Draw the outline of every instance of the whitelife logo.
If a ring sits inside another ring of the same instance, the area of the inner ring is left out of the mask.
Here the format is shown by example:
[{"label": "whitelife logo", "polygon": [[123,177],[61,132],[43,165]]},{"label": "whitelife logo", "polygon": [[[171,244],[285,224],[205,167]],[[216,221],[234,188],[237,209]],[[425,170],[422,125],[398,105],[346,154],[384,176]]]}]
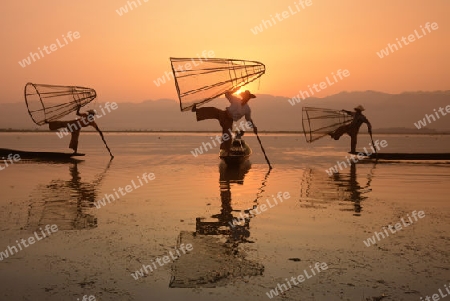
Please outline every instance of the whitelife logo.
[{"label": "whitelife logo", "polygon": [[96,202],[94,202],[94,206],[99,210],[102,206],[106,206],[107,202],[109,203],[113,202],[117,200],[122,196],[124,196],[128,193],[143,186],[143,184],[142,180],[146,182],[144,183],[146,184],[155,179],[155,177],[154,173],[144,173],[141,180],[141,176],[137,176],[140,185],[137,185],[134,181],[134,180],[131,181],[131,185],[126,185],[124,190],[124,188],[119,186],[118,191],[120,192],[120,196],[116,189],[113,189],[115,196],[112,194],[105,194],[103,199],[100,200]]},{"label": "whitelife logo", "polygon": [[[428,22],[424,25],[427,30],[427,32],[421,25],[420,27],[423,34],[424,35],[420,35],[420,33],[416,30],[414,30],[414,33],[409,35],[408,36],[407,38],[403,36],[400,40],[396,37],[397,44],[392,44],[388,43],[387,47],[379,52],[375,53],[381,58],[383,58],[389,55],[389,54],[399,50],[399,46],[401,48],[403,48],[403,44],[404,46],[406,46],[415,41],[416,41],[416,37],[418,39],[420,39],[428,34],[426,33],[431,33],[431,28],[432,30],[436,30],[439,28],[437,23],[435,22],[432,23]],[[408,40],[409,42],[406,41]]]},{"label": "whitelife logo", "polygon": [[[422,119],[424,120],[420,120],[416,123],[414,123],[417,129],[420,129],[427,126],[427,120],[429,124],[436,121],[436,119],[434,116],[434,115],[425,114],[425,118]],[[438,110],[442,115],[443,117],[447,115],[447,113],[450,113],[450,105],[447,105],[445,108],[446,113],[444,112],[444,108],[440,107]],[[438,113],[437,114],[436,109],[433,109],[434,112],[437,119],[440,119],[440,117]]]},{"label": "whitelife logo", "polygon": [[[91,121],[92,123],[95,119],[99,119],[106,115],[106,113],[102,105],[100,105],[100,108],[103,115],[99,114],[96,114],[94,119],[94,116],[90,115],[86,118],[84,116],[80,119],[78,119],[76,123],[69,123],[66,127],[59,130],[56,133],[59,138],[63,138],[65,136],[69,135],[69,133],[74,132],[80,130],[83,126],[79,123],[81,122],[85,126],[87,126]],[[109,114],[111,111],[111,109],[115,111],[118,107],[118,105],[115,101],[110,104],[110,102],[108,102],[104,104]]]},{"label": "whitelife logo", "polygon": [[3,160],[4,168],[1,163],[0,166],[0,170],[3,170],[15,163],[19,162],[21,159],[20,155],[18,154],[14,154],[14,156],[11,152],[11,154],[7,154],[9,155],[5,158]]},{"label": "whitelife logo", "polygon": [[[256,216],[264,212],[268,209],[272,208],[278,205],[279,204],[277,199],[272,194],[272,198],[274,202],[274,205],[270,202],[269,198],[266,199],[266,203],[264,204],[258,205],[254,207],[255,208],[249,210],[244,214],[243,215],[240,211],[240,216],[237,218],[233,218],[233,220],[228,224],[233,228],[237,225],[245,225],[245,221],[251,216]],[[277,196],[281,204],[284,200],[286,200],[290,198],[290,193],[288,192],[279,192],[278,191]]]},{"label": "whitelife logo", "polygon": [[[228,129],[229,134],[227,133],[223,133],[222,136],[217,135],[214,137],[210,137],[212,143],[213,143],[214,147],[216,147],[222,143],[222,140],[227,141],[232,138],[232,130]],[[213,147],[210,142],[203,142],[201,146],[198,148],[196,148],[192,151],[190,151],[193,156],[196,157],[208,151],[213,149]],[[244,131],[244,132],[253,128],[253,126],[251,122],[242,120],[240,122],[240,126],[234,125],[235,126],[235,130]]]},{"label": "whitelife logo", "polygon": [[345,158],[347,159],[347,163],[344,161],[336,161],[337,165],[328,169],[326,171],[329,176],[333,176],[335,174],[339,173],[339,168],[342,172],[343,169],[351,166],[353,164],[349,161],[353,161],[351,162],[356,163],[361,160],[362,160],[368,156],[371,156],[375,151],[376,147],[378,151],[381,149],[380,146],[384,148],[388,146],[388,144],[386,140],[381,140],[383,141],[376,140],[373,147],[371,143],[369,143],[370,149],[371,147],[372,152],[368,152],[368,151],[365,146],[364,149],[364,153],[360,152],[355,156],[356,155],[351,154],[349,159],[347,155]]},{"label": "whitelife logo", "polygon": [[285,277],[286,283],[278,283],[276,287],[268,292],[266,292],[266,295],[271,299],[281,294],[282,294],[292,288],[292,285],[298,285],[305,281],[305,280],[309,279],[323,271],[328,269],[328,265],[324,262],[320,263],[316,262],[313,268],[311,265],[309,266],[311,274],[310,275],[306,269],[304,269],[304,274],[301,274],[296,277],[292,276],[290,279],[286,278]]},{"label": "whitelife logo", "polygon": [[326,76],[325,81],[323,81],[318,84],[314,83],[311,88],[311,85],[308,85],[308,89],[311,94],[308,93],[308,91],[302,91],[300,90],[298,94],[290,99],[288,99],[288,102],[293,106],[298,103],[299,103],[307,98],[311,97],[314,95],[314,91],[318,93],[327,88],[331,86],[349,76],[350,76],[350,71],[346,69],[342,70],[340,69],[336,71],[336,76],[333,71],[332,74],[331,72],[334,81],[330,81],[330,77]]},{"label": "whitelife logo", "polygon": [[[213,50],[204,50],[202,53],[202,58],[197,52],[197,56],[199,60],[199,62],[197,63],[191,59],[192,64],[188,62],[183,65],[179,64],[176,68],[175,66],[174,69],[180,72],[182,72],[188,70],[192,70],[194,66],[195,67],[200,65],[209,58],[214,58],[215,54]],[[174,79],[174,75],[172,71],[165,71],[163,76],[158,78],[155,80],[153,80],[154,84],[158,87],[159,87],[169,81]]]},{"label": "whitelife logo", "polygon": [[[119,16],[122,16],[130,11],[127,9],[129,8],[131,12],[134,8],[138,8],[138,3],[140,7],[141,6],[142,6],[141,0],[137,0],[135,1],[127,1],[127,4],[122,7],[121,7],[118,9],[116,11]],[[142,0],[145,3],[149,2],[149,0]],[[137,3],[135,2],[137,1]]]},{"label": "whitelife logo", "polygon": [[69,42],[73,42],[75,40],[80,38],[80,32],[76,31],[72,33],[72,31],[69,31],[66,37],[64,34],[62,35],[64,43],[63,43],[57,38],[55,43],[50,44],[50,46],[44,45],[42,49],[38,46],[38,52],[30,52],[30,55],[21,61],[18,62],[21,67],[24,68],[32,63],[37,61],[44,57],[44,52],[48,55],[65,46],[69,44]]},{"label": "whitelife logo", "polygon": [[294,2],[295,9],[292,8],[292,6],[288,6],[288,10],[284,10],[281,14],[277,12],[274,19],[274,15],[270,15],[270,20],[265,20],[263,19],[260,24],[250,29],[253,34],[256,35],[263,32],[264,30],[277,24],[277,19],[279,23],[280,22],[304,10],[308,7],[312,5],[312,0],[299,0],[298,2]]},{"label": "whitelife logo", "polygon": [[[169,255],[168,255],[161,257],[156,258],[156,261],[160,267],[161,267],[175,260],[184,254],[193,250],[193,248],[192,244],[186,244],[185,246],[183,242],[182,244],[180,244],[179,248],[175,249],[175,253],[179,256],[175,256],[170,250]],[[141,269],[136,271],[133,273],[131,273],[131,276],[136,280],[140,279],[138,278],[140,277],[144,277],[145,274],[149,274],[149,269],[151,273],[152,272],[158,268],[156,264],[152,259],[150,263],[154,266],[148,265],[142,265]],[[181,249],[182,253],[182,255],[178,250]]]},{"label": "whitelife logo", "polygon": [[[384,233],[382,232],[377,232],[375,231],[373,236],[362,242],[367,246],[365,247],[371,247],[369,246],[374,245],[377,243],[377,239],[379,241],[389,236],[388,228],[392,234],[394,234],[398,231],[400,231],[403,227],[405,228],[413,224],[413,221],[411,217],[407,214],[408,219],[408,223],[405,222],[404,218],[401,218],[400,222],[397,223],[393,226],[389,225],[388,227],[383,227]],[[421,219],[426,216],[424,211],[419,211],[418,213],[415,209],[411,214],[416,222],[418,221],[418,217]]]},{"label": "whitelife logo", "polygon": [[21,239],[20,242],[16,239],[17,246],[8,246],[6,250],[0,252],[0,261],[9,257],[17,253],[22,250],[23,250],[22,245],[25,249],[26,248],[35,243],[58,231],[58,229],[57,225],[53,224],[54,225],[47,225],[44,227],[47,234],[40,227],[41,235],[40,237],[36,230],[33,236],[31,236],[27,239]]}]

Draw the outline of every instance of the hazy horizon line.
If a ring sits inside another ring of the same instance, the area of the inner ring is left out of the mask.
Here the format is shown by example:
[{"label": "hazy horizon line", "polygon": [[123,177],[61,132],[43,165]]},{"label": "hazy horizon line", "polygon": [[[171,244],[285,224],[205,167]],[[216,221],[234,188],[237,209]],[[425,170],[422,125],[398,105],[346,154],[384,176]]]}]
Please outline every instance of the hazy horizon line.
[{"label": "hazy horizon line", "polygon": [[[348,91],[346,90],[336,93],[321,97],[312,96],[305,98],[305,100],[309,98],[314,99],[323,99],[337,95],[347,93],[347,94],[356,93],[376,93],[388,95],[414,94],[418,94],[423,93],[423,94],[430,93],[450,93],[450,89],[446,90],[433,90],[427,91],[421,90],[409,91],[405,91],[398,93],[392,93],[373,90],[360,90]],[[117,103],[130,103],[137,104],[147,102],[157,101],[164,100],[168,100],[173,101],[178,103],[180,101],[175,98],[159,98],[155,99],[147,99],[134,102],[130,101],[123,101]],[[282,98],[286,98],[288,99],[293,96],[284,96],[272,94],[259,93],[255,92],[255,94],[260,95],[270,96]],[[17,101],[13,102],[5,102],[0,104],[11,104],[20,103],[23,101]],[[214,99],[223,98],[222,95]],[[100,102],[102,101],[95,100],[94,101]],[[110,101],[104,101],[107,102],[112,102]]]},{"label": "hazy horizon line", "polygon": [[[102,130],[103,133],[216,133],[219,131],[193,130],[130,130]],[[417,129],[411,128],[405,128],[403,132],[401,131],[395,132],[385,131],[389,129],[378,129],[381,131],[377,132],[375,128],[372,133],[379,134],[394,134],[417,135],[450,135],[450,130],[440,131],[433,129],[427,129],[427,132],[421,133]],[[0,133],[52,133],[56,131],[41,129],[6,129],[0,128]],[[291,131],[287,130],[281,131],[276,131],[264,130],[262,131],[258,131],[258,133],[267,133],[271,134],[275,133],[286,134],[299,134],[303,135],[306,133],[303,131]],[[85,133],[97,133],[97,131],[88,129],[83,131]],[[358,133],[358,135],[369,135],[369,133]],[[245,132],[248,133],[254,133],[252,132]],[[415,129],[418,132],[414,132]]]}]

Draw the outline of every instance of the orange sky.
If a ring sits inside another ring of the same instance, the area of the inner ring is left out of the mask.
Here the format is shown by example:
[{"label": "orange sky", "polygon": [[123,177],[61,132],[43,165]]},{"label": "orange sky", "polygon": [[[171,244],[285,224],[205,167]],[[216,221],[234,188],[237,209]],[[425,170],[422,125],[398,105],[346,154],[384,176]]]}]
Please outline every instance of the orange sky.
[{"label": "orange sky", "polygon": [[[205,50],[214,51],[215,57],[244,59],[260,61],[266,65],[266,74],[248,88],[260,93],[290,97],[314,84],[318,84],[339,69],[348,69],[351,75],[314,95],[320,97],[344,91],[373,90],[391,93],[418,90],[450,90],[450,19],[450,1],[386,0],[370,1],[348,0],[311,0],[311,5],[302,8],[298,0],[292,0],[164,1],[134,0],[139,6],[121,16],[115,11],[128,3],[124,0],[63,2],[55,1],[9,1],[2,4],[0,33],[2,48],[0,59],[1,73],[0,87],[1,91],[0,103],[23,101],[23,88],[27,82],[86,86],[96,89],[99,101],[120,101],[140,102],[144,100],[177,97],[173,81],[157,87],[153,81],[170,71],[169,57],[193,57]],[[40,47],[49,46],[58,39],[63,44],[62,36],[70,31],[79,33],[79,37],[23,68],[18,63]],[[423,37],[381,59],[376,53],[402,37],[412,34],[417,30]],[[278,12],[283,20],[255,35],[251,30],[265,20],[275,19]],[[428,22],[436,22],[439,28],[424,36],[421,29]],[[280,15],[286,10],[285,19]]]}]

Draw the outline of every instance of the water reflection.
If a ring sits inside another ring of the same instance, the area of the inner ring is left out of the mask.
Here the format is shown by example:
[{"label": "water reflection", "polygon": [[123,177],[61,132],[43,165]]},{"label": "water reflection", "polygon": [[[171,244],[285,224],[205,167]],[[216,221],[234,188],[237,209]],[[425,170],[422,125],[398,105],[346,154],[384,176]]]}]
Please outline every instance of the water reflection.
[{"label": "water reflection", "polygon": [[210,216],[213,220],[206,221],[206,219],[201,217],[196,217],[196,233],[200,235],[227,235],[227,242],[247,242],[247,238],[250,236],[249,227],[249,219],[245,219],[244,224],[234,225],[233,222],[234,217],[233,212],[232,203],[231,188],[232,184],[243,185],[245,176],[251,168],[251,165],[249,161],[245,161],[243,164],[235,168],[230,168],[225,164],[221,163],[219,166],[219,171],[220,175],[219,182],[221,202],[221,213]]},{"label": "water reflection", "polygon": [[[369,172],[367,176],[367,181],[360,179],[358,182],[357,173],[357,164],[352,162],[349,169],[341,171],[330,176],[324,171],[313,169],[306,169],[303,175],[301,187],[300,198],[301,206],[311,208],[325,208],[329,205],[336,202],[343,207],[339,210],[352,212],[356,216],[360,216],[362,211],[362,206],[361,202],[367,198],[366,194],[371,191],[370,186],[375,165]],[[364,185],[359,182],[365,183]]]},{"label": "water reflection", "polygon": [[52,180],[48,185],[39,185],[32,194],[27,225],[28,229],[35,229],[48,224],[56,224],[60,230],[90,229],[97,226],[97,218],[91,214],[84,212],[89,208],[94,207],[93,202],[97,199],[98,189],[107,172],[110,167],[112,161],[110,161],[104,170],[100,174],[96,175],[93,181],[89,182],[82,181],[79,168],[80,161],[72,161],[69,165],[70,180],[66,181],[60,179]]},{"label": "water reflection", "polygon": [[[261,263],[247,259],[248,252],[239,245],[243,243],[253,243],[250,239],[250,217],[238,224],[233,224],[233,220],[241,210],[234,210],[232,206],[232,189],[234,185],[244,185],[244,178],[251,168],[250,162],[246,161],[238,167],[230,168],[221,162],[219,166],[219,183],[221,204],[220,212],[212,215],[208,218],[196,217],[196,232],[180,232],[179,243],[189,243],[193,245],[194,251],[177,259],[172,266],[172,278],[168,287],[174,288],[213,287],[225,286],[237,278],[262,275],[264,267]],[[256,207],[258,198],[262,194],[265,184],[264,180],[263,186],[258,189],[254,203]],[[242,211],[247,212],[253,208]]]}]

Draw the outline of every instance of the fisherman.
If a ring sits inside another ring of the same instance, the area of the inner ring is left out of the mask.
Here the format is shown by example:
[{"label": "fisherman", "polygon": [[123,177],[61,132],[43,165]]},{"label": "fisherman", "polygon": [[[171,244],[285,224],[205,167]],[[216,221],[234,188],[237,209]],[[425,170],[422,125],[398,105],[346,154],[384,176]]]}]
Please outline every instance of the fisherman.
[{"label": "fisherman", "polygon": [[370,123],[366,117],[361,113],[366,109],[361,105],[354,108],[355,112],[345,110],[341,110],[354,118],[349,124],[341,126],[334,131],[328,134],[337,141],[343,134],[347,133],[351,138],[351,149],[350,153],[356,153],[357,136],[360,128],[363,123],[366,123],[369,131],[370,135],[372,135],[372,127]]},{"label": "fisherman", "polygon": [[256,135],[257,129],[253,124],[251,117],[251,110],[247,102],[252,98],[256,98],[257,97],[248,90],[247,90],[239,94],[240,98],[233,95],[239,88],[225,92],[225,97],[229,100],[230,106],[223,110],[213,107],[196,108],[196,103],[192,108],[192,112],[196,112],[197,121],[209,119],[217,119],[222,127],[222,142],[219,149],[226,151],[225,156],[228,154],[231,146],[231,137],[229,136],[232,132],[233,121],[236,122],[244,116],[249,125],[254,131]]},{"label": "fisherman", "polygon": [[80,105],[77,110],[76,115],[82,118],[68,121],[53,121],[49,122],[49,130],[57,130],[63,128],[65,128],[61,131],[69,131],[71,134],[71,139],[69,144],[69,148],[73,149],[75,154],[77,153],[78,145],[78,140],[80,133],[82,127],[92,126],[98,131],[103,139],[103,134],[98,127],[94,120],[96,114],[95,110],[88,110],[87,113],[80,113]]}]

